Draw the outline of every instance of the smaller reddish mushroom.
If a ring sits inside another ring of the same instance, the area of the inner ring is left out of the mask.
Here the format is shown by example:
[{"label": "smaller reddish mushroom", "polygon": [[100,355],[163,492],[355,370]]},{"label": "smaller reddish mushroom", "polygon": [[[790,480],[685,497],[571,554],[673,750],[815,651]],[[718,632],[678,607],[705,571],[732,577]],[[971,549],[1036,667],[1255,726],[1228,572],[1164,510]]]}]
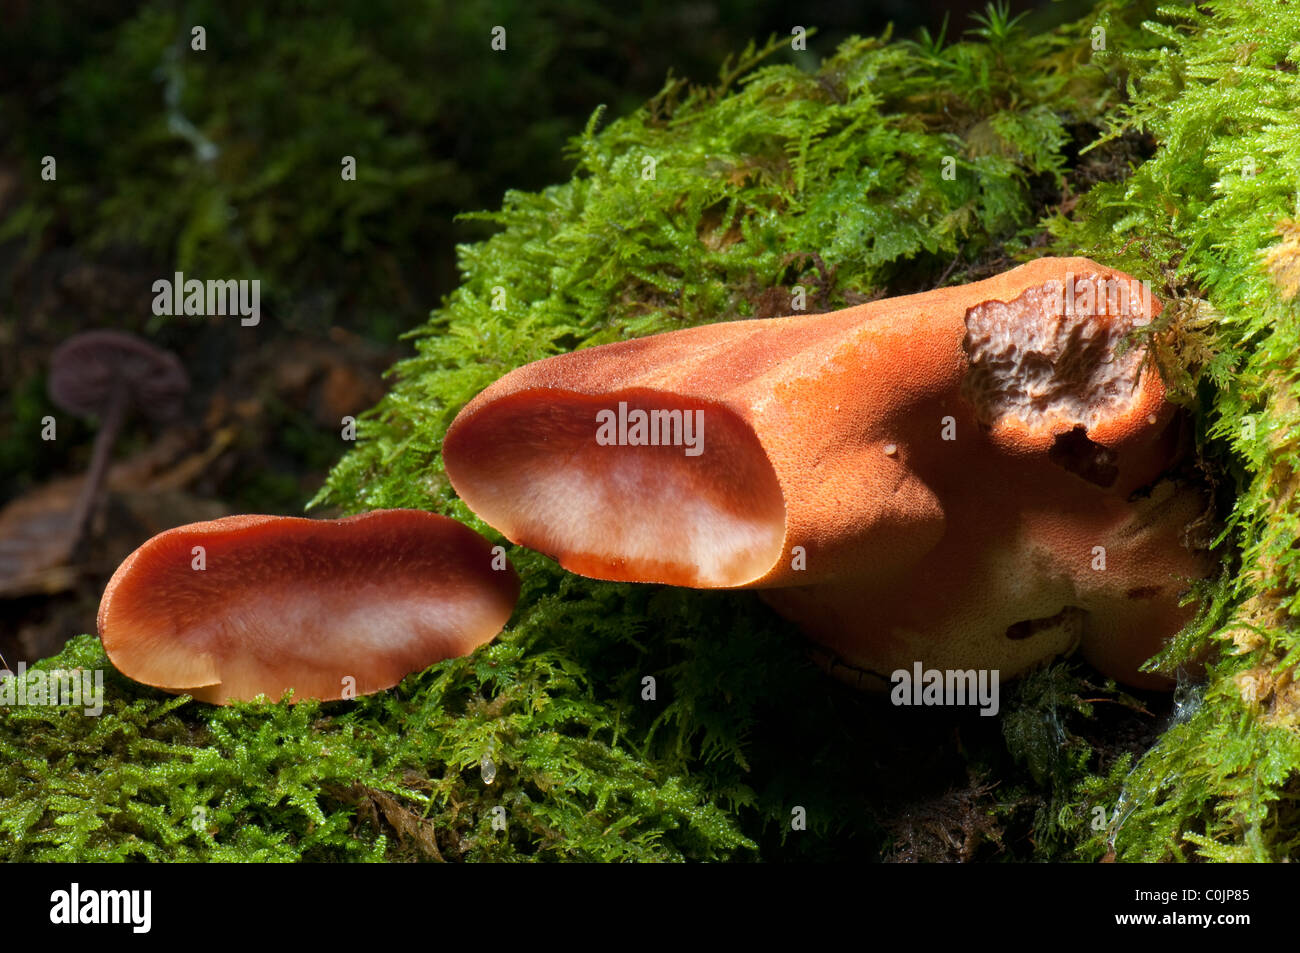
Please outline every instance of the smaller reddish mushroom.
[{"label": "smaller reddish mushroom", "polygon": [[492,639],[509,620],[519,593],[519,579],[501,551],[455,520],[418,510],[381,510],[335,521],[246,514],[182,526],[154,536],[125,560],[109,582],[100,605],[97,629],[114,666],[134,680],[217,704],[265,695],[277,700],[291,688],[295,698],[340,699],[383,690],[443,659],[465,655]]}]

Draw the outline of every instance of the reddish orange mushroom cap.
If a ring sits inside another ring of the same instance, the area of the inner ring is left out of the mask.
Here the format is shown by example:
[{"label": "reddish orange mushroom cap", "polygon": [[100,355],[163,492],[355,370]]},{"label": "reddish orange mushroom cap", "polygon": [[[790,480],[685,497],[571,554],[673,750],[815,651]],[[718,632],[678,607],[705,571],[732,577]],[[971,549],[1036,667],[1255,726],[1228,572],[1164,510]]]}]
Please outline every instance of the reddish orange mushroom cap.
[{"label": "reddish orange mushroom cap", "polygon": [[333,521],[248,514],[182,526],[154,536],[128,557],[111,578],[101,602],[97,626],[107,654],[116,667],[134,680],[217,704],[265,695],[276,701],[290,688],[295,697],[330,700],[382,690],[441,660],[464,655],[493,638],[508,621],[520,591],[517,574],[487,540],[452,519],[416,510],[385,510]]},{"label": "reddish orange mushroom cap", "polygon": [[[577,351],[520,368],[488,387],[458,414],[443,443],[450,482],[473,511],[513,540],[552,555],[567,569],[599,578],[705,587],[751,587],[851,664],[874,671],[910,666],[911,660],[1002,669],[1005,677],[1078,644],[1108,675],[1149,683],[1135,668],[1188,618],[1176,602],[1189,577],[1204,575],[1205,559],[1181,546],[1177,537],[1200,503],[1195,493],[1158,508],[1129,501],[1168,468],[1178,443],[1173,407],[1141,347],[1118,347],[1131,330],[1160,314],[1160,304],[1127,275],[1084,258],[1046,258],[967,285],[874,302],[828,314],[721,323]],[[676,414],[703,422],[699,454],[672,440],[601,445],[596,414],[623,424],[635,412],[658,413],[664,435],[678,435]],[[1110,553],[1105,571],[1092,569],[1097,545]]]}]

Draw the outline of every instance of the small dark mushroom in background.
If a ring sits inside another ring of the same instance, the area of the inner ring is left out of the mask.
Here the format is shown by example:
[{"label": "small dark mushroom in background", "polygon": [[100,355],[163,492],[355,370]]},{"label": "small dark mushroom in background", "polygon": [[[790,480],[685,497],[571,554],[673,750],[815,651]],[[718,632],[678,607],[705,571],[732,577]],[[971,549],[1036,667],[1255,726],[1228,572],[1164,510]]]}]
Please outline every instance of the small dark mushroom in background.
[{"label": "small dark mushroom in background", "polygon": [[52,355],[48,394],[57,407],[80,417],[98,417],[100,424],[94,445],[90,469],[72,516],[70,550],[74,552],[83,538],[98,499],[113,446],[132,408],[158,423],[176,419],[182,408],[182,399],[189,387],[188,377],[176,356],[128,333],[106,330],[82,332],[63,343]]},{"label": "small dark mushroom in background", "polygon": [[123,562],[109,582],[100,605],[97,629],[109,658],[122,673],[140,682],[216,704],[268,695],[274,701],[293,688],[295,699],[335,700],[379,691],[444,659],[466,655],[493,638],[510,619],[519,593],[519,578],[502,553],[474,531],[449,518],[417,510],[380,510],[336,521],[246,514],[181,526],[152,537]]}]

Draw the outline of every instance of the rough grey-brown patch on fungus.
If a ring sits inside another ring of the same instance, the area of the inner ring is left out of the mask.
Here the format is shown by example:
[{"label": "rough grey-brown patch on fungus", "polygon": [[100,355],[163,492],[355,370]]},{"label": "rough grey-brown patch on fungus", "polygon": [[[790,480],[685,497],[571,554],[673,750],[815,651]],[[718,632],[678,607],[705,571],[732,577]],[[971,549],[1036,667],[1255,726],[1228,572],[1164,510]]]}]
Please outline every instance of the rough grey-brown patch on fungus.
[{"label": "rough grey-brown patch on fungus", "polygon": [[[962,343],[970,364],[962,388],[982,424],[992,427],[1010,418],[1032,429],[1060,430],[1080,426],[1091,431],[1101,420],[1130,411],[1136,399],[1143,358],[1140,348],[1130,348],[1117,356],[1117,347],[1134,325],[1134,309],[1103,293],[1108,286],[1099,275],[1076,276],[1076,287],[1085,282],[1101,290],[1095,307],[1070,309],[1061,282],[1054,280],[1030,289],[1010,302],[991,300],[969,308],[965,317],[967,332]],[[1123,301],[1131,305],[1126,290]]]}]

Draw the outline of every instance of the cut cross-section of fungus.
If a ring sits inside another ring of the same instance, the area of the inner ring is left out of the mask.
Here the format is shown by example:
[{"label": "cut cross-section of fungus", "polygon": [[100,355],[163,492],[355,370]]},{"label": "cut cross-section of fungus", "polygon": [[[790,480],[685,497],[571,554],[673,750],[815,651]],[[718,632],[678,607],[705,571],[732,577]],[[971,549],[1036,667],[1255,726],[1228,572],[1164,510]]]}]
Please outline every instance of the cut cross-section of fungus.
[{"label": "cut cross-section of fungus", "polygon": [[503,555],[475,532],[451,519],[416,510],[385,510],[333,521],[248,514],[182,526],[154,536],[126,559],[110,580],[99,607],[98,629],[107,654],[117,669],[137,681],[218,704],[265,695],[276,701],[290,688],[294,699],[334,700],[383,690],[441,660],[468,654],[494,637],[509,619],[519,592],[518,577]]},{"label": "cut cross-section of fungus", "polygon": [[1150,322],[1162,307],[1138,281],[1086,258],[1042,259],[977,283],[869,303],[829,314],[721,323],[577,351],[520,368],[490,386],[463,409],[446,435],[443,460],[454,488],[474,511],[513,540],[550,554],[568,569],[598,578],[704,587],[751,587],[850,667],[878,673],[910,668],[915,660],[937,668],[996,668],[1007,678],[1076,646],[1105,673],[1139,686],[1164,683],[1137,670],[1190,616],[1178,603],[1190,579],[1207,573],[1206,554],[1183,547],[1181,532],[1204,508],[1200,492],[1162,480],[1179,454],[1180,430],[1160,379],[1140,346],[1120,347],[1133,328]]}]

